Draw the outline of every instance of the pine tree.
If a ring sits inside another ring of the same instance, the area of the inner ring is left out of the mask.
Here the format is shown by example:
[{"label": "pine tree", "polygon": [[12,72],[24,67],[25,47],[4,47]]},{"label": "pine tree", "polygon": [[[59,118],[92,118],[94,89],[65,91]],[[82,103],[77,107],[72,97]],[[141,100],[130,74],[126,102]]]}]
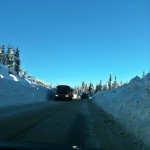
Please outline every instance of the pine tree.
[{"label": "pine tree", "polygon": [[110,77],[108,83],[108,88],[111,89],[112,87],[112,74],[110,74]]},{"label": "pine tree", "polygon": [[81,88],[82,92],[85,92],[85,82],[83,80],[82,83]]},{"label": "pine tree", "polygon": [[123,85],[123,81],[121,81],[120,84],[121,87]]},{"label": "pine tree", "polygon": [[14,68],[17,73],[18,74],[19,74],[20,68],[20,52],[18,48],[17,48],[14,55],[14,61],[15,63]]},{"label": "pine tree", "polygon": [[78,96],[80,96],[82,92],[81,91],[81,87],[79,86],[77,87],[78,91]]},{"label": "pine tree", "polygon": [[99,89],[101,92],[103,90],[102,81],[103,80],[100,80]]},{"label": "pine tree", "polygon": [[85,93],[87,93],[88,89],[88,85],[86,83],[85,85]]},{"label": "pine tree", "polygon": [[142,80],[145,76],[145,71],[143,71],[142,78]]},{"label": "pine tree", "polygon": [[92,95],[93,91],[94,88],[92,83],[91,82],[88,89],[89,95]]},{"label": "pine tree", "polygon": [[78,95],[78,87],[76,85],[74,88],[74,94]]},{"label": "pine tree", "polygon": [[14,69],[14,63],[15,65],[14,59],[14,55],[15,53],[14,48],[9,45],[8,48],[6,56],[6,64],[8,68]]},{"label": "pine tree", "polygon": [[0,63],[2,63],[2,47],[0,45]]},{"label": "pine tree", "polygon": [[108,90],[108,84],[107,83],[103,86],[103,90]]},{"label": "pine tree", "polygon": [[99,91],[100,90],[100,86],[97,84],[96,83],[95,92],[95,93]]},{"label": "pine tree", "polygon": [[5,64],[5,48],[3,44],[0,48],[0,63]]},{"label": "pine tree", "polygon": [[25,71],[21,69],[20,69],[19,73],[21,76],[25,76],[27,78],[31,77],[30,76],[29,77],[27,71]]},{"label": "pine tree", "polygon": [[115,79],[113,83],[112,88],[117,88],[118,83],[117,85],[117,79],[115,75]]}]

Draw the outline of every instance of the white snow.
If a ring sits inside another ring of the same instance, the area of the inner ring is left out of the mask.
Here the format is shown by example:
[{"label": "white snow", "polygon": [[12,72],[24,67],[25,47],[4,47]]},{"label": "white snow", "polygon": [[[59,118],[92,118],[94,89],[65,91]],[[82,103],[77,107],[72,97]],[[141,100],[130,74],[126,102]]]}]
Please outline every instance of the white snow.
[{"label": "white snow", "polygon": [[4,76],[0,74],[0,78],[4,78]]},{"label": "white snow", "polygon": [[18,81],[17,77],[12,74],[10,74],[8,75],[14,79],[14,81]]},{"label": "white snow", "polygon": [[27,80],[29,79],[24,79],[30,84],[31,84],[31,81]]},{"label": "white snow", "polygon": [[0,107],[7,106],[12,106],[21,105],[29,103],[34,103],[38,102],[47,101],[48,100],[48,96],[53,92],[53,89],[50,89],[40,85],[31,83],[30,81],[23,76],[19,76],[14,70],[9,69],[2,64],[0,64]]},{"label": "white snow", "polygon": [[110,114],[120,122],[127,130],[135,135],[138,139],[143,141],[149,148],[150,146],[150,74],[148,74],[143,78],[145,79],[142,79],[138,77],[133,78],[129,83],[115,89],[113,89],[96,93],[93,97],[93,101],[108,113]]}]

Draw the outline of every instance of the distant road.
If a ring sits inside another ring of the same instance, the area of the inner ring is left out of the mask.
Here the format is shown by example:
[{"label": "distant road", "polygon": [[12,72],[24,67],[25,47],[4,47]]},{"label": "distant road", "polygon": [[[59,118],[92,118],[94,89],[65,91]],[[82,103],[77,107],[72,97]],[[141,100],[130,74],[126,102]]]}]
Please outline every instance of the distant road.
[{"label": "distant road", "polygon": [[110,116],[105,113],[92,102],[92,100],[82,100],[78,101],[68,101],[70,102],[62,101],[55,101],[36,104],[32,104],[23,106],[13,107],[4,108],[0,110],[0,137],[1,145],[6,146],[27,147],[32,145],[32,147],[37,146],[38,148],[42,147],[54,149],[90,149],[111,150],[141,150],[140,145],[134,138],[124,132],[124,131]]}]

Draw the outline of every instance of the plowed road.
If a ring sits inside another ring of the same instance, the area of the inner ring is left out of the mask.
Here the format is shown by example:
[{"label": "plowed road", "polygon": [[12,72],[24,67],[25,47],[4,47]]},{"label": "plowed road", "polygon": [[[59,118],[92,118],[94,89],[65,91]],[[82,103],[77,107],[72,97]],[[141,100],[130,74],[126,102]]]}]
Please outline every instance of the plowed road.
[{"label": "plowed road", "polygon": [[68,101],[70,102],[62,101],[56,101],[48,102],[37,104],[31,104],[23,106],[11,107],[7,107],[0,110],[0,135],[1,147],[5,146],[10,147],[28,148],[31,146],[33,149],[38,148],[61,149],[85,149],[116,150],[140,150],[140,145],[133,137],[126,133],[124,131],[113,119],[99,108],[90,100],[81,100],[79,101]]}]

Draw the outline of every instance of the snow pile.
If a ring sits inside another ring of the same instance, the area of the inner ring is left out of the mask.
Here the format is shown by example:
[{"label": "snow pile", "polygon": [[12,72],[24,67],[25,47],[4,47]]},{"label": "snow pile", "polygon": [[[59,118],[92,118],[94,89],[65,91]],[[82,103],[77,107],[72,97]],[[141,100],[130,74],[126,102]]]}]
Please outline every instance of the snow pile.
[{"label": "snow pile", "polygon": [[108,113],[112,115],[114,117],[129,131],[135,135],[138,139],[142,141],[149,147],[150,147],[150,128],[149,130],[150,124],[150,74],[148,74],[142,79],[138,77],[133,78],[129,83],[115,89],[113,89],[96,93],[93,97],[94,102],[97,104]]},{"label": "snow pile", "polygon": [[26,82],[25,77],[20,75],[20,77],[14,70],[10,69],[9,69],[4,65],[0,63],[0,78],[9,79],[10,80],[23,82],[27,83],[27,80]]},{"label": "snow pile", "polygon": [[0,107],[5,106],[9,106],[20,105],[28,103],[32,103],[36,102],[47,101],[48,99],[48,95],[54,93],[53,90],[37,84],[32,84],[32,82],[31,82],[23,76],[20,75],[20,76],[16,74],[16,72],[5,67],[4,65],[0,64]]}]

